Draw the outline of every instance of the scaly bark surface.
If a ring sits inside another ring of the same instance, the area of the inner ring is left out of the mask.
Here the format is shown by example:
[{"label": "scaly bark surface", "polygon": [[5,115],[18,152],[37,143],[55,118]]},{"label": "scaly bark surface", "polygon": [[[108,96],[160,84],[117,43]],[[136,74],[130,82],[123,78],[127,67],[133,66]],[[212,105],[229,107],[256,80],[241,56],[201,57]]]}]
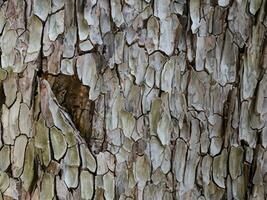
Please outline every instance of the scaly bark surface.
[{"label": "scaly bark surface", "polygon": [[267,44],[266,38],[267,30],[266,0],[0,0],[0,49],[1,55],[0,82],[0,138],[0,199],[43,200],[57,199],[64,200],[94,199],[99,200],[162,199],[166,200],[179,199],[240,199],[262,200],[267,198]]}]

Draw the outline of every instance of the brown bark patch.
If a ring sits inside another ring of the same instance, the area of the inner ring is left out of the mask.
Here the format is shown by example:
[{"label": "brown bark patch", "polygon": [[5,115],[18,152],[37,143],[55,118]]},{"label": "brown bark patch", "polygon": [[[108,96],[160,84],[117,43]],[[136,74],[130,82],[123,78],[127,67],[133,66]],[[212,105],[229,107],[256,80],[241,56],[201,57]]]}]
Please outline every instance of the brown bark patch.
[{"label": "brown bark patch", "polygon": [[66,110],[71,116],[74,123],[76,127],[80,132],[81,135],[86,141],[88,143],[90,139],[92,130],[92,122],[94,110],[95,105],[93,101],[89,100],[88,95],[89,97],[89,87],[82,85],[82,84],[76,75],[70,76],[61,74],[57,76],[47,75],[47,79],[51,86],[53,92],[59,104],[66,109]]}]

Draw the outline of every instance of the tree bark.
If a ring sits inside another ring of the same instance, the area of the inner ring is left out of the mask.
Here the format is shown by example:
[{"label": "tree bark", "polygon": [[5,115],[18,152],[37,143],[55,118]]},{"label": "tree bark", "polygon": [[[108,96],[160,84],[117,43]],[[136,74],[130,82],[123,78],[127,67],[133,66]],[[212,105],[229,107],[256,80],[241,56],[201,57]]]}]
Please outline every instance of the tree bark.
[{"label": "tree bark", "polygon": [[267,31],[266,0],[79,0],[0,0],[0,39],[1,57],[0,80],[1,127],[0,132],[0,199],[42,199],[46,200],[55,199],[105,199],[109,200],[152,199],[199,199],[256,199],[261,200],[267,198],[267,49],[266,35]]}]

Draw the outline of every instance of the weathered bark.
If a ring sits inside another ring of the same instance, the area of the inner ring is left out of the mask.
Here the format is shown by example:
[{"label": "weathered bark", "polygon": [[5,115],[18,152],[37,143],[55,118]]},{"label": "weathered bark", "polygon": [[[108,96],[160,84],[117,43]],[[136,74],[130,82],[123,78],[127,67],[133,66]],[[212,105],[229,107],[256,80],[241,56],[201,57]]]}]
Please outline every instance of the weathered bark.
[{"label": "weathered bark", "polygon": [[88,0],[0,0],[0,37],[1,57],[0,80],[1,127],[0,132],[0,199],[121,199],[263,199],[267,198],[267,56],[266,33],[267,27],[266,0]]}]

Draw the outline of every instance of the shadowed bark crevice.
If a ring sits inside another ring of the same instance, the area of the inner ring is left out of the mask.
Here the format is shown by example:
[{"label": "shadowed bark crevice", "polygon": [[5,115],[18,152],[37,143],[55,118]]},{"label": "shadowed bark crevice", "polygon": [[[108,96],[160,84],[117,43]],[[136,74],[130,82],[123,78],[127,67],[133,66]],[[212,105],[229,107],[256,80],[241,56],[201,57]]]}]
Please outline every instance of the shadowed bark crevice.
[{"label": "shadowed bark crevice", "polygon": [[[2,82],[0,82],[0,107],[2,107],[2,106],[5,102],[6,96],[5,96]],[[2,110],[0,110],[0,117],[2,114]]]},{"label": "shadowed bark crevice", "polygon": [[92,127],[92,121],[94,112],[95,102],[88,99],[89,93],[89,87],[82,84],[76,75],[70,76],[61,74],[57,76],[47,75],[47,79],[51,86],[51,88],[58,102],[62,107],[66,109],[67,113],[69,113],[76,127],[79,131],[81,135],[85,140],[88,144],[91,137]]}]

